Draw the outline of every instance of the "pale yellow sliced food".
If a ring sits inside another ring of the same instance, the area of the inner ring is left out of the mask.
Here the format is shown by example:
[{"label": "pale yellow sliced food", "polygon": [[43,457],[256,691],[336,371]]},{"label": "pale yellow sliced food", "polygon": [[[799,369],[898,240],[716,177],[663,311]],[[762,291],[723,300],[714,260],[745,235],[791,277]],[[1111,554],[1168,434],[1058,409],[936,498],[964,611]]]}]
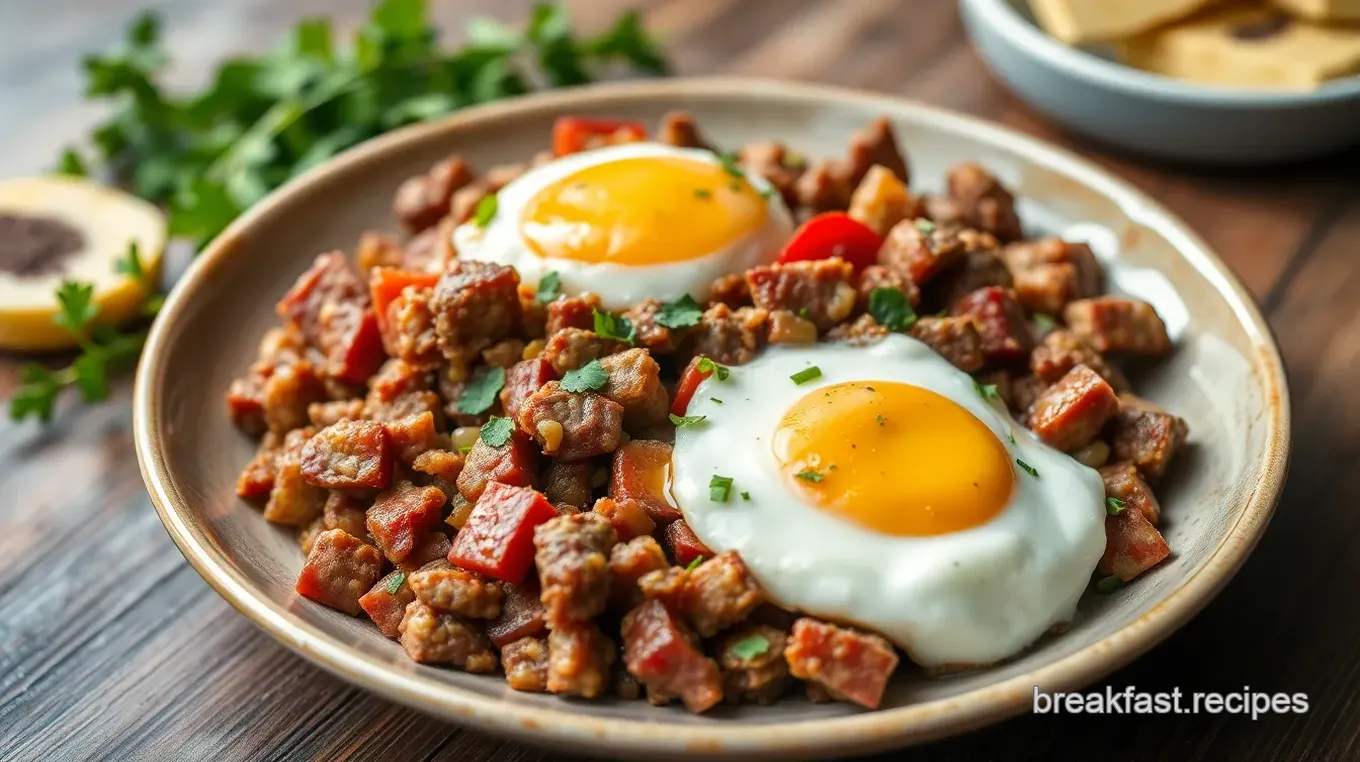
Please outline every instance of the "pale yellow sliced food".
[{"label": "pale yellow sliced food", "polygon": [[[0,180],[0,349],[28,352],[58,350],[76,346],[76,337],[52,321],[59,308],[55,294],[63,279],[92,283],[101,323],[122,324],[137,316],[160,272],[161,260],[166,240],[166,220],[155,206],[121,191],[77,178],[55,176]],[[115,272],[115,263],[126,256],[131,242],[136,242],[146,280]]]},{"label": "pale yellow sliced food", "polygon": [[1156,26],[1188,15],[1209,5],[1213,0],[1030,0],[1030,5],[1036,19],[1044,30],[1062,42],[1074,44],[1118,39],[1146,31]]},{"label": "pale yellow sliced food", "polygon": [[1273,4],[1282,9],[1299,16],[1319,21],[1352,22],[1360,21],[1360,0],[1272,0]]}]

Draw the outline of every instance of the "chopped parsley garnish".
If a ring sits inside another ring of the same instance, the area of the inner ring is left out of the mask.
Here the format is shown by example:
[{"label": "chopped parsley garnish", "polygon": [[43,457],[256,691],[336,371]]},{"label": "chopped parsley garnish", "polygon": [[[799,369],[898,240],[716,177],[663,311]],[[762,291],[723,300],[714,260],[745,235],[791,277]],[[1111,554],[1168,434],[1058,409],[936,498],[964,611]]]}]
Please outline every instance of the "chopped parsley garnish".
[{"label": "chopped parsley garnish", "polygon": [[1124,500],[1114,497],[1107,497],[1105,502],[1106,502],[1107,515],[1119,515],[1127,506]]},{"label": "chopped parsley garnish", "polygon": [[748,660],[766,653],[770,650],[770,642],[764,635],[754,634],[734,642],[731,647],[731,653],[741,659]]},{"label": "chopped parsley garnish", "polygon": [[808,469],[796,474],[796,477],[809,482],[818,483],[824,480],[824,476],[818,472],[812,469]]},{"label": "chopped parsley garnish", "polygon": [[719,398],[713,397],[708,398],[715,403],[718,404],[723,404],[723,400]]},{"label": "chopped parsley garnish", "polygon": [[635,335],[635,329],[631,321],[624,317],[614,315],[594,309],[593,313],[594,327],[594,332],[602,337],[615,339],[631,345],[634,341]]},{"label": "chopped parsley garnish", "polygon": [[736,152],[731,151],[723,152],[718,155],[719,160],[722,167],[728,174],[736,178],[745,178],[745,173],[739,164]]},{"label": "chopped parsley garnish", "polygon": [[799,308],[797,312],[797,317],[804,319],[808,319],[810,315],[810,311],[809,308],[804,306]]},{"label": "chopped parsley garnish", "polygon": [[681,416],[671,413],[669,416],[670,421],[678,428],[682,428],[691,427],[697,425],[706,419],[706,415],[693,415]]},{"label": "chopped parsley garnish", "polygon": [[1018,466],[1032,477],[1039,478],[1039,472],[1033,467],[1017,457],[1016,462]]},{"label": "chopped parsley garnish", "polygon": [[796,384],[800,385],[808,381],[818,378],[822,376],[822,372],[818,366],[812,366],[791,375],[790,377]]},{"label": "chopped parsley garnish", "polygon": [[1050,315],[1043,313],[1034,313],[1033,318],[1034,322],[1040,331],[1047,332],[1051,330],[1055,327],[1056,323],[1055,319]]},{"label": "chopped parsley garnish", "polygon": [[880,324],[892,331],[909,330],[918,318],[905,294],[900,289],[889,287],[879,287],[871,290],[868,300],[868,312]]},{"label": "chopped parsley garnish", "polygon": [[1008,431],[1008,439],[1011,444],[1016,444],[1015,436],[1013,431]]},{"label": "chopped parsley garnish", "polygon": [[546,304],[556,299],[561,293],[560,275],[555,271],[551,271],[543,276],[538,282],[536,300],[539,304]]},{"label": "chopped parsley garnish", "polygon": [[560,387],[566,391],[576,393],[601,389],[607,383],[609,376],[608,372],[604,370],[599,360],[592,360],[585,365],[578,369],[567,371],[560,382]]},{"label": "chopped parsley garnish", "polygon": [[667,328],[678,329],[698,325],[702,316],[702,310],[696,302],[688,293],[671,302],[662,303],[657,314],[657,323]]},{"label": "chopped parsley garnish", "polygon": [[470,415],[479,415],[490,409],[495,403],[506,381],[506,370],[498,366],[487,366],[475,373],[464,391],[455,404],[456,411]]},{"label": "chopped parsley garnish", "polygon": [[513,421],[507,417],[492,416],[488,422],[480,428],[480,439],[492,447],[500,447],[506,444],[510,439],[515,427]]},{"label": "chopped parsley garnish", "polygon": [[698,188],[693,190],[693,194],[698,198],[704,199],[708,199],[712,197],[712,193],[707,189]]},{"label": "chopped parsley garnish", "polygon": [[698,555],[692,559],[686,567],[685,571],[687,572],[692,571],[696,568],[702,563],[704,559],[702,555]]},{"label": "chopped parsley garnish", "polygon": [[999,399],[1000,397],[997,384],[983,384],[974,378],[973,382],[976,390],[979,395],[986,400],[990,401]]},{"label": "chopped parsley garnish", "polygon": [[913,224],[916,229],[923,235],[929,235],[936,231],[936,225],[929,220],[923,219],[916,219]]},{"label": "chopped parsley garnish", "polygon": [[876,423],[881,426],[885,425],[887,420],[885,416],[881,414],[875,416],[875,421]]},{"label": "chopped parsley garnish", "polygon": [[485,228],[496,215],[498,208],[498,202],[496,194],[491,194],[480,200],[476,206],[472,219],[473,223],[479,227]]},{"label": "chopped parsley garnish", "polygon": [[740,493],[742,500],[747,501],[751,501],[751,496],[749,491],[744,491]]},{"label": "chopped parsley garnish", "polygon": [[1124,581],[1117,575],[1113,574],[1099,580],[1096,585],[1098,592],[1105,595],[1109,595],[1124,586]]},{"label": "chopped parsley garnish", "polygon": [[733,482],[733,478],[729,477],[715,475],[711,478],[709,487],[710,491],[710,500],[717,502],[726,502],[729,498]]},{"label": "chopped parsley garnish", "polygon": [[697,365],[697,370],[703,374],[712,374],[720,381],[726,380],[729,376],[730,372],[729,368],[713,361],[707,357],[701,357]]},{"label": "chopped parsley garnish", "polygon": [[395,595],[399,590],[402,584],[405,582],[406,576],[404,572],[398,572],[388,583],[385,589],[389,595]]}]

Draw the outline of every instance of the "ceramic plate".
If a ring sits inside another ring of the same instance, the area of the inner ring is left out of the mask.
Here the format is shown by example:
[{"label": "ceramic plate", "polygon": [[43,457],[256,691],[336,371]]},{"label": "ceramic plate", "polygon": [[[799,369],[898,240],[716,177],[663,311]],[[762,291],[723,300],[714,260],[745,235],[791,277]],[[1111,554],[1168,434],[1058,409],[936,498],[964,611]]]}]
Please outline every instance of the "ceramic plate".
[{"label": "ceramic plate", "polygon": [[[902,746],[974,728],[1028,710],[1034,688],[1058,691],[1088,684],[1150,649],[1202,608],[1239,568],[1267,525],[1287,468],[1289,411],[1283,368],[1268,328],[1240,283],[1194,233],[1148,197],[1073,154],[985,122],[902,100],[831,89],[766,81],[715,79],[625,83],[547,94],[485,107],[382,137],[348,152],[269,196],[208,247],[178,284],[152,330],[137,379],[135,435],[144,477],[162,520],[187,559],[221,595],[284,645],[339,677],[439,717],[524,741],[611,755],[790,758],[840,755]],[[547,145],[554,117],[571,113],[655,120],[674,107],[691,110],[709,137],[725,147],[775,137],[810,156],[841,156],[850,132],[878,114],[889,116],[910,158],[914,186],[937,188],[947,167],[962,160],[981,160],[1022,196],[1021,217],[1036,231],[1062,232],[1089,240],[1111,270],[1115,288],[1153,301],[1179,343],[1175,355],[1133,379],[1140,392],[1187,418],[1193,443],[1159,491],[1172,559],[1112,596],[1088,595],[1074,628],[991,670],[931,681],[911,667],[900,669],[877,712],[792,698],[772,707],[724,706],[701,716],[636,701],[587,702],[512,692],[501,679],[417,665],[365,619],[348,617],[297,597],[292,586],[303,560],[292,532],[266,524],[257,509],[233,496],[234,481],[254,446],[228,422],[223,397],[230,380],[251,363],[260,334],[278,322],[272,306],[319,251],[350,249],[365,228],[394,228],[389,202],[399,182],[453,151],[465,152],[479,168],[522,160]]]}]

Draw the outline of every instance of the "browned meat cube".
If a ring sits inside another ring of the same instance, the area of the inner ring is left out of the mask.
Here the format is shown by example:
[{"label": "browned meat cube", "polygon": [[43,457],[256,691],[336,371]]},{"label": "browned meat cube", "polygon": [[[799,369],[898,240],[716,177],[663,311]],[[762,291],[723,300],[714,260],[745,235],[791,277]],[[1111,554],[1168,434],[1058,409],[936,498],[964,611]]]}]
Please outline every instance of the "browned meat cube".
[{"label": "browned meat cube", "polygon": [[890,644],[879,636],[839,627],[804,616],[795,622],[784,652],[792,676],[818,684],[837,699],[850,701],[870,709],[877,709],[889,679],[900,660]]},{"label": "browned meat cube", "polygon": [[396,237],[379,231],[368,230],[362,233],[356,246],[356,260],[362,273],[377,267],[402,268],[404,256],[402,245]]},{"label": "browned meat cube", "polygon": [[325,489],[309,484],[302,474],[302,452],[307,442],[315,432],[309,427],[288,432],[276,462],[276,469],[273,487],[263,513],[265,519],[272,522],[301,527],[309,523],[322,513],[327,494]]},{"label": "browned meat cube", "polygon": [[357,615],[362,610],[358,599],[372,587],[382,572],[383,561],[377,550],[340,529],[323,531],[316,539],[295,585],[296,592],[319,603],[351,615]]},{"label": "browned meat cube", "polygon": [[710,307],[704,312],[699,325],[691,330],[687,343],[689,357],[703,355],[723,365],[741,365],[751,361],[766,342],[768,311],[759,308],[745,307],[734,310],[721,303]]},{"label": "browned meat cube", "polygon": [[1140,510],[1124,510],[1115,515],[1107,515],[1105,523],[1106,539],[1105,553],[1097,566],[1097,572],[1102,575],[1115,575],[1125,582],[1130,581],[1170,556],[1170,550],[1161,534]]},{"label": "browned meat cube", "polygon": [[1125,510],[1139,510],[1148,521],[1154,525],[1159,524],[1160,506],[1150,487],[1132,463],[1126,462],[1119,462],[1101,468],[1100,472],[1105,484],[1106,497],[1114,498],[1122,502]]},{"label": "browned meat cube", "polygon": [[497,647],[503,647],[512,642],[525,637],[538,637],[546,633],[547,628],[544,618],[545,609],[540,599],[540,587],[536,578],[531,574],[520,584],[502,583],[504,598],[500,616],[487,624],[487,635]]},{"label": "browned meat cube", "polygon": [[616,450],[612,458],[611,478],[608,494],[615,501],[633,500],[641,503],[649,516],[658,524],[666,524],[682,517],[680,511],[670,503],[666,490],[666,480],[672,454],[672,446],[665,442],[655,440],[633,439]]},{"label": "browned meat cube", "polygon": [[[658,320],[662,303],[654,299],[642,300],[623,313],[624,317],[630,321],[636,330],[635,344],[655,355],[671,354],[676,351],[676,339],[671,328],[661,325]],[[731,276],[736,278],[744,284],[744,280],[739,276]]]},{"label": "browned meat cube", "polygon": [[340,400],[313,403],[309,405],[307,413],[310,424],[319,429],[345,421],[352,421],[362,419],[364,407],[364,400],[359,398]]},{"label": "browned meat cube", "polygon": [[428,411],[414,413],[399,419],[385,421],[382,425],[386,432],[390,451],[401,462],[408,465],[413,464],[418,457],[428,451],[439,449],[447,440],[439,435],[433,413]]},{"label": "browned meat cube", "polygon": [[671,566],[666,568],[647,572],[638,578],[637,585],[645,599],[661,601],[671,610],[678,612],[682,609],[689,573],[688,569],[677,566]]},{"label": "browned meat cube", "polygon": [[751,299],[748,285],[743,274],[734,273],[721,276],[711,284],[707,304],[711,305],[721,303],[735,310],[750,303]]},{"label": "browned meat cube", "polygon": [[431,387],[430,374],[426,369],[398,358],[387,360],[369,382],[369,393],[365,403],[373,406],[391,402],[406,394],[421,391],[429,391]]},{"label": "browned meat cube", "polygon": [[229,386],[226,398],[230,420],[241,431],[251,437],[259,437],[269,430],[264,415],[263,394],[266,377],[258,372],[252,372],[244,376],[233,379]]},{"label": "browned meat cube", "polygon": [[984,250],[965,254],[961,261],[933,281],[929,290],[928,301],[939,304],[950,305],[967,295],[982,288],[993,286],[1009,289],[1014,285],[1012,275],[995,251]]},{"label": "browned meat cube", "polygon": [[445,560],[440,559],[429,562],[408,576],[407,582],[418,600],[430,607],[465,618],[474,619],[495,619],[500,616],[503,593],[499,586],[481,575],[451,565]]},{"label": "browned meat cube", "polygon": [[552,628],[562,624],[587,622],[605,610],[609,587],[608,561],[610,550],[617,541],[617,535],[607,519],[595,513],[582,513],[560,516],[536,527],[534,535],[535,554],[546,620]]},{"label": "browned meat cube", "polygon": [[927,220],[902,220],[890,229],[879,254],[879,263],[907,274],[916,286],[923,286],[938,274],[963,260],[966,254],[997,249],[997,240],[990,235],[955,225],[938,225]]},{"label": "browned meat cube", "polygon": [[1112,417],[1109,430],[1114,460],[1132,462],[1147,479],[1154,481],[1161,477],[1170,461],[1188,436],[1188,428],[1184,420],[1174,415],[1145,407],[1126,398],[1121,398],[1118,410]]},{"label": "browned meat cube", "polygon": [[713,150],[712,146],[701,135],[693,118],[688,112],[680,111],[670,111],[664,115],[657,130],[656,141],[661,143],[684,148],[697,148]]},{"label": "browned meat cube", "polygon": [[250,500],[266,499],[274,487],[277,470],[277,462],[282,449],[282,439],[271,432],[266,432],[258,447],[256,454],[243,470],[237,481],[236,490],[237,496]]},{"label": "browned meat cube", "polygon": [[390,483],[392,471],[392,454],[386,429],[379,423],[368,421],[347,421],[327,427],[309,439],[302,451],[302,475],[310,484],[333,489],[383,489]]},{"label": "browned meat cube", "polygon": [[1118,392],[1128,388],[1128,382],[1118,369],[1106,362],[1102,355],[1082,337],[1071,331],[1059,329],[1049,332],[1031,354],[1029,364],[1034,375],[1046,383],[1054,383],[1077,365],[1086,365],[1102,377]]},{"label": "browned meat cube", "polygon": [[1034,402],[1050,385],[1033,375],[1025,375],[1013,379],[1009,385],[1009,391],[1008,406],[1013,413],[1017,415],[1017,421],[1023,424],[1027,423],[1024,419]]},{"label": "browned meat cube", "polygon": [[970,293],[959,299],[951,307],[951,315],[970,315],[977,323],[978,331],[982,341],[982,352],[989,362],[1005,363],[1026,358],[1033,346],[1033,338],[1022,308],[1015,299],[1012,291],[999,287],[987,287]]},{"label": "browned meat cube", "polygon": [[620,542],[627,542],[635,537],[649,536],[657,525],[649,516],[643,503],[639,501],[626,499],[618,500],[603,496],[595,504],[593,510],[608,519],[615,530]]},{"label": "browned meat cube", "polygon": [[471,219],[477,207],[482,200],[493,193],[485,179],[477,179],[452,193],[448,206],[448,218],[456,225],[464,223]]},{"label": "browned meat cube", "polygon": [[911,280],[906,271],[883,265],[869,265],[859,273],[856,287],[858,294],[857,308],[862,311],[868,310],[869,294],[877,288],[892,288],[902,292],[909,304],[914,307],[919,304],[920,298],[919,290]]},{"label": "browned meat cube", "polygon": [[845,341],[857,346],[863,346],[879,340],[891,333],[887,328],[878,323],[871,315],[865,314],[859,316],[855,321],[841,324],[827,333],[826,339],[830,341]]},{"label": "browned meat cube", "polygon": [[484,363],[490,366],[508,369],[521,360],[526,346],[525,342],[516,338],[502,340],[481,351],[481,357]]},{"label": "browned meat cube", "polygon": [[592,490],[591,483],[596,466],[589,461],[569,463],[552,459],[545,470],[543,477],[544,487],[543,492],[550,503],[571,505],[583,509],[591,504]]},{"label": "browned meat cube", "polygon": [[610,685],[610,669],[615,658],[616,646],[593,622],[556,624],[550,631],[547,639],[549,652],[547,689],[550,693],[595,698],[602,695]]},{"label": "browned meat cube", "polygon": [[1118,407],[1118,399],[1113,389],[1096,373],[1084,365],[1079,365],[1041,393],[1030,408],[1027,424],[1045,443],[1059,450],[1070,451],[1088,443],[1099,433]]},{"label": "browned meat cube", "polygon": [[507,683],[513,690],[525,692],[545,692],[547,688],[549,665],[549,647],[546,638],[526,636],[507,644],[502,647],[500,656]]},{"label": "browned meat cube", "polygon": [[393,202],[393,213],[409,233],[417,233],[436,224],[449,210],[451,198],[456,191],[473,181],[473,172],[467,161],[459,153],[435,163],[426,173],[409,178],[399,186]]},{"label": "browned meat cube", "polygon": [[396,639],[400,634],[400,625],[408,605],[415,600],[415,595],[406,581],[406,573],[399,571],[393,571],[378,581],[368,592],[359,599],[359,604],[386,637]]},{"label": "browned meat cube", "polygon": [[652,536],[637,536],[613,546],[610,554],[609,569],[611,578],[610,597],[615,609],[626,611],[644,599],[637,581],[648,573],[667,569],[670,564],[660,546]]},{"label": "browned meat cube", "polygon": [[663,541],[670,556],[675,563],[682,567],[687,567],[695,559],[709,559],[715,555],[693,532],[683,519],[678,519],[667,526],[663,534]]},{"label": "browned meat cube", "polygon": [[324,400],[327,392],[324,381],[317,368],[309,362],[301,361],[277,367],[262,383],[260,397],[265,422],[269,430],[280,435],[309,424],[308,408],[314,403]]},{"label": "browned meat cube", "polygon": [[848,181],[853,186],[859,185],[875,165],[882,166],[888,170],[904,185],[909,182],[910,176],[906,159],[900,151],[891,126],[885,117],[879,116],[851,136],[849,147],[848,166]]},{"label": "browned meat cube", "polygon": [[607,398],[593,393],[576,393],[563,390],[557,381],[550,381],[525,400],[517,420],[520,429],[532,434],[545,453],[565,461],[577,461],[614,451],[618,447],[622,433],[624,407]]},{"label": "browned meat cube", "polygon": [[326,357],[326,374],[349,384],[362,384],[374,373],[385,358],[382,341],[366,283],[342,252],[334,251],[319,256],[277,305],[277,314],[297,327],[309,345],[317,348]]},{"label": "browned meat cube", "polygon": [[457,481],[457,489],[468,502],[475,503],[492,481],[520,487],[537,487],[538,451],[529,437],[517,430],[506,444],[495,448],[479,437],[467,455]]},{"label": "browned meat cube", "polygon": [[925,215],[924,205],[890,169],[881,165],[873,165],[858,183],[850,199],[848,215],[872,229],[880,236],[885,236],[893,226],[905,219],[914,219]]},{"label": "browned meat cube", "polygon": [[[437,368],[443,358],[438,341],[435,315],[431,308],[431,302],[434,292],[433,288],[424,288],[412,285],[405,288],[387,305],[381,322],[384,348],[388,354],[424,369]],[[380,276],[375,273],[374,280]]]},{"label": "browned meat cube", "polygon": [[566,328],[575,328],[583,330],[592,330],[594,326],[594,312],[600,309],[600,300],[598,296],[588,293],[575,297],[560,297],[549,303],[546,308],[546,335],[550,336]]},{"label": "browned meat cube", "polygon": [[422,453],[412,461],[411,468],[415,473],[425,475],[428,479],[417,477],[417,481],[437,487],[451,500],[461,496],[457,489],[456,484],[464,465],[464,456],[460,453],[439,449],[433,449]]},{"label": "browned meat cube", "polygon": [[414,573],[432,562],[446,559],[451,547],[451,541],[447,535],[436,528],[424,533],[416,543],[409,555],[402,561],[394,565],[399,569],[409,574]]},{"label": "browned meat cube", "polygon": [[788,633],[776,627],[748,622],[735,625],[721,634],[716,647],[718,662],[722,669],[725,696],[730,701],[746,701],[768,705],[785,693],[793,682],[784,655]]},{"label": "browned meat cube", "polygon": [[418,540],[438,523],[441,517],[441,509],[446,501],[445,493],[434,487],[420,487],[408,482],[401,482],[379,493],[367,515],[367,525],[376,545],[393,564],[403,562],[415,548]]},{"label": "browned meat cube", "polygon": [[769,311],[782,310],[804,316],[824,331],[849,318],[854,309],[858,292],[851,283],[853,276],[853,265],[840,259],[827,259],[760,266],[747,270],[746,277],[755,307]]},{"label": "browned meat cube", "polygon": [[745,144],[739,151],[738,160],[746,171],[766,179],[781,195],[787,207],[793,209],[799,205],[798,180],[807,167],[806,159],[777,142]]},{"label": "browned meat cube", "polygon": [[727,551],[702,563],[689,572],[683,596],[682,611],[689,619],[700,636],[708,637],[743,619],[765,600],[763,593],[749,570],[736,552]]},{"label": "browned meat cube", "polygon": [[982,339],[977,327],[977,323],[971,316],[957,317],[928,317],[919,319],[909,331],[910,335],[925,344],[961,370],[971,373],[981,369],[986,361],[982,351]]},{"label": "browned meat cube", "polygon": [[651,691],[679,697],[691,712],[702,712],[719,703],[723,698],[722,679],[716,663],[699,650],[697,637],[658,600],[648,600],[625,615],[622,624],[625,666],[629,672]]},{"label": "browned meat cube", "polygon": [[665,421],[669,406],[669,396],[660,381],[660,367],[645,349],[638,348],[605,357],[600,360],[601,365],[608,374],[608,379],[598,393],[624,407],[624,424],[634,430]]},{"label": "browned meat cube", "polygon": [[1081,242],[1069,242],[1051,236],[1032,241],[1019,242],[1007,246],[1002,254],[1015,279],[1015,286],[1022,304],[1031,311],[1060,316],[1066,304],[1073,300],[1098,296],[1103,289],[1103,270],[1088,245]]},{"label": "browned meat cube", "polygon": [[441,352],[450,359],[469,359],[486,347],[508,336],[520,326],[522,314],[518,294],[519,276],[512,267],[467,260],[454,260],[441,276],[431,299],[431,308],[436,318],[436,331]]},{"label": "browned meat cube", "polygon": [[449,212],[434,225],[414,235],[406,243],[401,268],[408,271],[429,272],[438,272],[457,256],[452,244],[452,232],[460,222]]},{"label": "browned meat cube", "polygon": [[600,336],[592,331],[576,328],[565,328],[550,336],[539,358],[549,362],[555,372],[559,377],[568,371],[578,369],[590,362],[627,349],[629,347],[624,342]]},{"label": "browned meat cube", "polygon": [[323,506],[323,530],[340,529],[368,544],[373,545],[366,523],[367,502],[352,493],[343,491],[330,491]]},{"label": "browned meat cube", "polygon": [[990,233],[1003,242],[1018,240],[1022,234],[1021,225],[1014,208],[1014,196],[992,175],[977,163],[967,162],[951,168],[947,176],[948,196],[957,206],[965,223],[971,227]]},{"label": "browned meat cube", "polygon": [[1171,343],[1164,324],[1151,305],[1139,300],[1116,297],[1101,297],[1072,301],[1064,310],[1064,320],[1073,331],[1083,337],[1100,353],[1118,352],[1152,356],[1164,354],[1171,349]]},{"label": "browned meat cube", "polygon": [[322,517],[318,517],[300,530],[297,536],[297,540],[300,548],[305,556],[310,553],[318,536],[325,530],[324,521]]},{"label": "browned meat cube", "polygon": [[472,673],[493,673],[499,664],[484,635],[473,625],[450,614],[439,612],[417,600],[409,604],[399,628],[401,644],[414,661],[422,663],[447,663]]},{"label": "browned meat cube", "polygon": [[514,419],[518,417],[524,402],[528,397],[548,382],[556,379],[557,375],[548,361],[540,357],[521,361],[510,367],[506,374],[506,380],[499,397],[506,416]]},{"label": "browned meat cube", "polygon": [[847,167],[833,160],[823,159],[815,163],[805,171],[798,178],[794,186],[798,206],[805,207],[813,213],[829,211],[844,211],[848,206],[853,187],[848,174]]}]

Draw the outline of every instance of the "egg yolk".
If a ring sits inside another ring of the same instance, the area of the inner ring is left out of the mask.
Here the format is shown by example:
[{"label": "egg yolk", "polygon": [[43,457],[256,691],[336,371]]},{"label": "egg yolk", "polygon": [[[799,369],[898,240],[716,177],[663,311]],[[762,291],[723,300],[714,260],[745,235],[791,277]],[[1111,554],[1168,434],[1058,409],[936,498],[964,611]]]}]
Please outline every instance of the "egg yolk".
[{"label": "egg yolk", "polygon": [[526,203],[520,221],[520,234],[532,252],[541,257],[632,266],[643,266],[687,261],[707,256],[762,228],[768,215],[765,199],[748,181],[725,170],[720,164],[679,157],[634,157],[586,167],[543,188]]},{"label": "egg yolk", "polygon": [[785,413],[772,439],[773,451],[786,481],[807,503],[886,535],[931,536],[968,529],[987,522],[1005,507],[1016,480],[1007,450],[988,427],[962,406],[936,393],[907,383],[857,381],[822,387],[804,396]]}]

